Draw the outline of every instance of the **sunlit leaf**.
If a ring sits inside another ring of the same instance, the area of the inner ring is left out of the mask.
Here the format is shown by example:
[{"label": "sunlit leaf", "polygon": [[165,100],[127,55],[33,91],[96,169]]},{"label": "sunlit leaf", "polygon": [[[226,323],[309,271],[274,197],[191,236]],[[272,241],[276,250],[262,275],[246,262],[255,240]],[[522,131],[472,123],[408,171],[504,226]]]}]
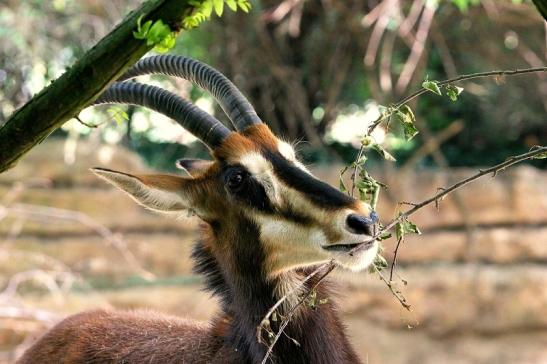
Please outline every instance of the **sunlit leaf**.
[{"label": "sunlit leaf", "polygon": [[437,82],[435,81],[427,81],[427,80],[422,83],[422,87],[430,91],[439,95],[443,95],[442,94]]},{"label": "sunlit leaf", "polygon": [[214,8],[215,12],[219,17],[222,16],[223,11],[224,7],[224,0],[214,0]]},{"label": "sunlit leaf", "polygon": [[379,153],[385,160],[392,161],[396,161],[396,159],[384,148],[380,145],[376,143],[373,143],[370,147]]},{"label": "sunlit leaf", "polygon": [[547,151],[545,152],[543,152],[536,155],[531,158],[533,159],[547,159]]},{"label": "sunlit leaf", "polygon": [[461,87],[456,86],[448,84],[444,86],[447,94],[449,98],[453,101],[457,101],[458,96],[459,96],[464,89]]},{"label": "sunlit leaf", "polygon": [[237,4],[235,0],[226,0],[226,4],[231,10],[235,12],[236,10],[237,12]]},{"label": "sunlit leaf", "polygon": [[395,227],[396,235],[397,239],[401,239],[403,237],[407,234],[416,234],[420,235],[421,231],[419,229],[416,225],[405,218],[396,224]]},{"label": "sunlit leaf", "polygon": [[107,111],[111,118],[119,125],[123,123],[124,121],[128,121],[129,120],[129,116],[125,110],[120,107],[114,106],[109,108],[108,107]]},{"label": "sunlit leaf", "polygon": [[418,131],[414,124],[415,120],[415,117],[410,107],[403,105],[396,111],[395,115],[397,119],[401,124],[403,128],[405,139],[409,140],[415,136],[418,132]]}]

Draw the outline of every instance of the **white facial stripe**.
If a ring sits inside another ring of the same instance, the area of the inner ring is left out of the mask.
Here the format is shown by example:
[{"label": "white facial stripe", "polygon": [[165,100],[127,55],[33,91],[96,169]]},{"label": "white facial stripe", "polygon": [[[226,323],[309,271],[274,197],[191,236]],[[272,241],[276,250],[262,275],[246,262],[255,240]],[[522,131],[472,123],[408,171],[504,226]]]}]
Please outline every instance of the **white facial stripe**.
[{"label": "white facial stripe", "polygon": [[295,166],[308,173],[311,174],[307,168],[299,161],[297,160],[295,152],[291,145],[283,141],[278,141],[278,149],[281,155],[294,164]]},{"label": "white facial stripe", "polygon": [[281,155],[282,155],[288,160],[293,162],[296,161],[296,156],[293,148],[287,143],[283,141],[278,141],[278,149]]},{"label": "white facial stripe", "polygon": [[262,155],[256,152],[251,152],[253,153],[248,153],[244,155],[240,158],[239,163],[245,167],[250,173],[256,176],[266,173],[272,170],[273,168],[270,163],[270,162],[265,159]]},{"label": "white facial stripe", "polygon": [[277,185],[275,182],[275,178],[273,174],[273,168],[270,162],[266,160],[263,156],[258,153],[254,152],[245,155],[240,159],[239,163],[246,168],[248,172],[252,174],[255,179],[262,185],[270,201],[274,204],[279,205],[279,195]]}]

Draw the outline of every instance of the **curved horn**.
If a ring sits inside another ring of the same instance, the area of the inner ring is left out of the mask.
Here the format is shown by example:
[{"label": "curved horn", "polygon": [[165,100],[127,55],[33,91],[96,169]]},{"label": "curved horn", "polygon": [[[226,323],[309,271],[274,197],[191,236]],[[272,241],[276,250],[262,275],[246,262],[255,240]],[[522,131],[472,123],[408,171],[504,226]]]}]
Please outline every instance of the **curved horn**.
[{"label": "curved horn", "polygon": [[210,147],[214,148],[220,145],[225,138],[232,132],[216,119],[204,111],[195,106],[189,102],[170,92],[155,86],[141,84],[133,82],[117,82],[110,86],[93,104],[116,103],[121,103],[139,105],[155,110],[171,118]]},{"label": "curved horn", "polygon": [[120,77],[120,81],[146,74],[155,74],[157,73],[180,77],[188,80],[198,85],[211,93],[218,102],[231,121],[236,130],[241,131],[245,130],[249,126],[262,123],[255,110],[245,97],[230,80],[217,70],[201,62],[188,57],[172,55],[164,55],[145,58],[139,61],[124,74]]}]

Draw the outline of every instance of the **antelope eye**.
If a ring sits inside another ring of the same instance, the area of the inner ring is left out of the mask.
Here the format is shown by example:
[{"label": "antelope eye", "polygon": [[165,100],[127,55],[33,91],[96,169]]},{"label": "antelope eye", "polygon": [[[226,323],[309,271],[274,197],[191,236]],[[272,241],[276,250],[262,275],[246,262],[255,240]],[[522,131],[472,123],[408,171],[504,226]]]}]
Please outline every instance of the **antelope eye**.
[{"label": "antelope eye", "polygon": [[226,178],[225,182],[228,189],[232,192],[237,192],[241,190],[247,178],[247,175],[245,171],[238,169],[230,171],[226,176]]}]

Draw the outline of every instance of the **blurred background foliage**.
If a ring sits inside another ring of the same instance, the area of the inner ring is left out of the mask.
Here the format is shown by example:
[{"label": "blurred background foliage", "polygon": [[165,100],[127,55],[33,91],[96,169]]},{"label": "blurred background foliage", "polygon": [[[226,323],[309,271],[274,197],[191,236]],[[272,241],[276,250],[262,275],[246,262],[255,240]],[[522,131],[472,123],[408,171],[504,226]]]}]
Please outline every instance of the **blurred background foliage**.
[{"label": "blurred background foliage", "polygon": [[[417,89],[425,78],[440,80],[472,72],[544,66],[547,50],[546,25],[530,1],[492,0],[416,0],[410,1],[380,0],[255,0],[250,14],[229,12],[182,35],[171,52],[190,56],[205,61],[223,72],[241,88],[276,133],[297,142],[302,157],[308,162],[351,162],[367,125],[378,116],[380,105],[392,104]],[[534,145],[547,143],[547,78],[543,73],[504,79],[473,80],[462,84],[465,90],[457,102],[428,93],[410,105],[415,112],[420,135],[406,142],[397,127],[379,130],[374,136],[388,148],[401,164],[411,161],[425,167],[441,164],[452,166],[472,166],[493,164],[512,154],[524,152]],[[0,10],[0,125],[19,107],[67,68],[140,2],[135,0],[3,0]],[[76,143],[81,138],[96,138],[108,143],[120,143],[137,151],[155,168],[170,169],[175,159],[183,156],[205,156],[206,151],[195,139],[159,115],[129,107],[127,121],[103,110],[83,110],[79,119],[100,128],[90,128],[73,119],[54,135]],[[210,97],[184,81],[159,77],[149,81],[177,91],[223,120],[223,116]],[[433,153],[423,153],[426,141],[442,145]]]}]

